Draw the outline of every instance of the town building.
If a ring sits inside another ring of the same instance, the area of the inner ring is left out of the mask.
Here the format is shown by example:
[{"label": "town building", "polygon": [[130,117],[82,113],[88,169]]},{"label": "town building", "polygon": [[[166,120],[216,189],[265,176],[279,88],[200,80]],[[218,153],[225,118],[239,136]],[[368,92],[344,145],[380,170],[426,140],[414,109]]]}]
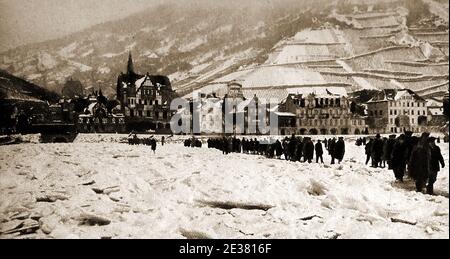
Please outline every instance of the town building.
[{"label": "town building", "polygon": [[84,95],[84,89],[82,83],[78,80],[74,80],[73,78],[69,78],[66,82],[62,89],[62,94],[63,98],[68,99],[73,99],[79,97],[83,97]]},{"label": "town building", "polygon": [[145,74],[147,75],[140,75],[135,72],[132,57],[130,52],[126,73],[119,75],[117,83],[117,98],[121,106],[121,112],[125,115],[127,122],[145,121],[151,123],[153,130],[162,131],[170,131],[170,121],[173,114],[170,110],[170,103],[177,96],[173,90],[169,78],[165,76]]},{"label": "town building", "polygon": [[326,88],[318,87],[316,88],[306,88],[295,94],[289,94],[287,98],[279,104],[278,111],[274,112],[279,118],[279,135],[286,135],[296,134],[305,135],[326,135],[330,134],[334,135],[361,134],[366,133],[368,129],[365,121],[366,117],[351,112],[351,101],[347,96],[345,88],[341,87],[334,87]]},{"label": "town building", "polygon": [[427,120],[428,130],[431,131],[439,131],[440,128],[446,124],[447,120],[447,118],[444,113],[444,101],[436,98],[428,98],[427,100],[426,98],[427,104],[427,109],[428,111],[427,116]]},{"label": "town building", "polygon": [[101,95],[90,95],[88,98],[88,105],[81,114],[78,114],[78,118],[76,122],[76,126],[77,132],[82,133],[126,133],[125,116],[120,113],[120,109],[116,108],[108,109],[107,104],[107,99]]},{"label": "town building", "polygon": [[[189,105],[190,109],[180,109],[178,113],[184,122],[189,121],[191,127],[189,132],[185,132],[185,134],[192,134],[195,127],[201,131],[196,134],[222,134],[224,133],[236,135],[258,135],[263,133],[262,128],[269,125],[271,111],[267,108],[269,107],[266,103],[262,103],[256,95],[251,98],[245,98],[243,92],[242,85],[234,81],[228,84],[226,93],[223,96],[223,98],[219,98],[214,94],[199,94],[196,100],[190,100]],[[263,122],[259,121],[261,113],[265,113],[265,117]],[[198,120],[194,120],[192,113],[196,111]],[[228,101],[229,107],[226,108],[225,101]],[[226,126],[226,122],[231,123]]]},{"label": "town building", "polygon": [[401,133],[405,131],[420,132],[426,129],[428,112],[427,101],[409,89],[403,89],[399,90],[395,89],[386,89],[373,97],[367,104],[369,118],[368,123],[372,132],[377,133]]}]

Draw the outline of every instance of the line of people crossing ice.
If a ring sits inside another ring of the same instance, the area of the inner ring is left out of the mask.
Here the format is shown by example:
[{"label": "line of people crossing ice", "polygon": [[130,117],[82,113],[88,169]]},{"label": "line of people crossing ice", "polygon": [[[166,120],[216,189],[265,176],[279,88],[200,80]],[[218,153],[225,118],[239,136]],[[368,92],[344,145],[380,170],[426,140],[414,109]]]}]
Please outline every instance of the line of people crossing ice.
[{"label": "line of people crossing ice", "polygon": [[[396,181],[403,182],[406,175],[415,182],[416,191],[421,193],[426,186],[426,194],[434,195],[434,186],[440,169],[445,167],[445,163],[440,149],[436,142],[440,143],[440,138],[431,137],[429,133],[423,133],[421,137],[413,136],[413,132],[406,132],[400,136],[392,135],[383,139],[379,133],[373,137],[365,137],[356,139],[356,146],[364,146],[366,157],[365,165],[367,165],[371,162],[370,166],[374,168],[387,168],[393,171]],[[313,163],[315,154],[315,163],[324,163],[323,156],[326,150],[331,158],[331,164],[340,163],[343,161],[346,148],[346,144],[343,137],[325,139],[314,142],[310,137],[300,137],[293,135],[289,138],[287,137],[282,140],[259,140],[255,138],[241,138],[232,137],[210,138],[207,141],[207,147],[221,150],[223,154],[238,153],[261,155],[271,158],[284,159],[288,161]],[[202,147],[202,142],[194,137],[185,141],[185,146],[190,147]]]},{"label": "line of people crossing ice", "polygon": [[298,137],[293,134],[290,138],[286,137],[282,141],[278,140],[274,141],[242,138],[242,139],[234,137],[212,138],[207,140],[208,148],[214,148],[220,150],[225,154],[234,153],[239,153],[263,155],[269,158],[276,158],[281,159],[282,157],[288,161],[313,163],[315,153],[316,163],[324,163],[323,157],[325,149],[331,157],[331,164],[339,163],[343,160],[345,152],[345,143],[343,137],[320,140],[316,141],[316,143],[309,137]]}]

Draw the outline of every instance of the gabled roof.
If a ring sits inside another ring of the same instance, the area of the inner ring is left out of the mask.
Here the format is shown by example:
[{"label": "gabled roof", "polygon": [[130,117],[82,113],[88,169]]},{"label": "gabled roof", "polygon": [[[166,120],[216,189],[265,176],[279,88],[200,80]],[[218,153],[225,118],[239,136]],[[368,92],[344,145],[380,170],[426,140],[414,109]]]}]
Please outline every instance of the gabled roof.
[{"label": "gabled roof", "polygon": [[381,91],[370,100],[369,103],[379,102],[392,101],[396,101],[400,99],[402,97],[407,94],[411,95],[416,101],[419,101],[424,102],[425,100],[410,89],[399,89],[401,90],[395,89],[383,89],[385,90]]}]

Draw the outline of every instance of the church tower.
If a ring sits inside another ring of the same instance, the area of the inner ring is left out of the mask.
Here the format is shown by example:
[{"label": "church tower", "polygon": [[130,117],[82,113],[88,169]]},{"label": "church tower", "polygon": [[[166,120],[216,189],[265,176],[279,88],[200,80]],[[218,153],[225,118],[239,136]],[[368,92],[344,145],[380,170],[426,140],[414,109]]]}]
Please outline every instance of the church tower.
[{"label": "church tower", "polygon": [[133,61],[131,52],[130,51],[129,55],[127,67],[127,74],[129,75],[133,75],[135,74],[134,69]]}]

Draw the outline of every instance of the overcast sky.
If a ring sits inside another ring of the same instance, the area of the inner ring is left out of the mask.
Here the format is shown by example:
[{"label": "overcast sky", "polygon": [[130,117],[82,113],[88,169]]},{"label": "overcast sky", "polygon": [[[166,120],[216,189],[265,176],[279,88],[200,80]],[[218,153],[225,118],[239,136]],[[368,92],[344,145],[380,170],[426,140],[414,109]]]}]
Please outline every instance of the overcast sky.
[{"label": "overcast sky", "polygon": [[156,4],[164,0],[0,0],[0,52],[15,47],[29,43],[39,42],[60,37],[86,28],[99,23],[124,17]]}]

